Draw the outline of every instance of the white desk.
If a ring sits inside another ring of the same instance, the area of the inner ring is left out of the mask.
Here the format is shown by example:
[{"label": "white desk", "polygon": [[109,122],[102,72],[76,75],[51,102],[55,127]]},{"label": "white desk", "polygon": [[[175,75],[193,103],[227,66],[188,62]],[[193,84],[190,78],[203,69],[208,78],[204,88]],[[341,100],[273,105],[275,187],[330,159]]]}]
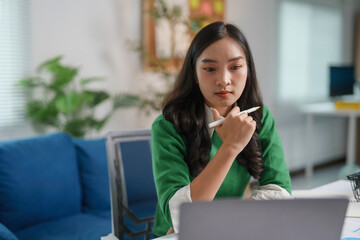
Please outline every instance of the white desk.
[{"label": "white desk", "polygon": [[312,176],[313,172],[313,148],[314,144],[313,141],[314,117],[317,116],[342,117],[348,118],[347,148],[346,155],[346,160],[347,166],[351,166],[355,164],[356,152],[356,121],[359,116],[360,118],[360,111],[352,110],[336,110],[333,102],[326,102],[324,103],[309,104],[302,107],[302,112],[306,114],[306,125],[307,145],[307,149],[306,176],[308,178]]},{"label": "white desk", "polygon": [[156,238],[153,240],[178,240],[178,233],[172,233],[174,234],[170,234],[162,237]]},{"label": "white desk", "polygon": [[[331,192],[342,193],[340,192],[347,193],[352,193],[350,182],[346,180],[338,180],[340,181],[333,182],[313,189],[311,189],[315,191],[326,192]],[[345,220],[342,237],[345,233],[344,231],[354,227],[354,224],[358,228],[360,228],[360,218],[346,218]],[[178,240],[178,234],[171,234],[161,237],[155,239],[157,240]]]},{"label": "white desk", "polygon": [[313,191],[324,192],[328,192],[345,193],[352,193],[352,188],[349,180],[339,180],[334,182],[333,182],[311,189]]},{"label": "white desk", "polygon": [[[360,234],[359,230],[360,226],[360,218],[358,217],[346,217],[345,220],[342,232],[341,239],[360,239]],[[352,193],[352,190],[350,182],[346,180],[339,180],[334,182],[312,189],[312,190],[316,192],[327,192],[346,193]],[[351,207],[349,202],[349,204],[348,208]]]}]

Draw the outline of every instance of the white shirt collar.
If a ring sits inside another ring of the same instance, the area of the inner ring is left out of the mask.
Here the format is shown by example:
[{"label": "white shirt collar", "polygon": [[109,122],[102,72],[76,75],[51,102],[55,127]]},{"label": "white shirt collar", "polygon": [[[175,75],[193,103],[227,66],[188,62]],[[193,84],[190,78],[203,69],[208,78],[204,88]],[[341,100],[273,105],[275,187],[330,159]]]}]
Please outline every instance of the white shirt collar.
[{"label": "white shirt collar", "polygon": [[[204,103],[205,109],[206,127],[207,125],[208,129],[210,137],[211,138],[213,134],[214,130],[214,128],[209,128],[208,126],[210,122],[211,124],[214,120],[213,113],[209,106],[208,106],[205,104]],[[236,103],[234,103],[233,106],[236,106]],[[220,118],[223,118],[223,116],[220,116]]]},{"label": "white shirt collar", "polygon": [[213,134],[214,130],[214,128],[210,128],[208,127],[209,123],[213,122],[214,120],[213,114],[211,109],[205,104],[204,103],[205,109],[205,115],[206,125],[208,129],[210,137],[211,138]]}]

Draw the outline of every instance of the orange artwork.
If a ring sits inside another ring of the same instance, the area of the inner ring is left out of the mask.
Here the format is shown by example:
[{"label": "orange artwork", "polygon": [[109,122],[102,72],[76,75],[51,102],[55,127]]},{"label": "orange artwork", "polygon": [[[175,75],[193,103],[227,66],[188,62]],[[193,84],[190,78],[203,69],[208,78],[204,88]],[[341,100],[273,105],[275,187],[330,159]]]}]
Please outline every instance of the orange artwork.
[{"label": "orange artwork", "polygon": [[153,70],[160,65],[167,68],[172,69],[179,70],[188,47],[193,37],[198,30],[210,23],[216,21],[224,21],[225,15],[225,0],[143,0],[143,60],[145,70]]}]

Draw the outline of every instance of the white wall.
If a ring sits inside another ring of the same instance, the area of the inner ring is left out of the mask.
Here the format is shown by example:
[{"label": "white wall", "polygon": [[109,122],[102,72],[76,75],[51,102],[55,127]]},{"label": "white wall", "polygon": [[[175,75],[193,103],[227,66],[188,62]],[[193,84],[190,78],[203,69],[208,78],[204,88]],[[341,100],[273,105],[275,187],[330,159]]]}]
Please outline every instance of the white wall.
[{"label": "white wall", "polygon": [[[228,21],[232,22],[238,25],[246,35],[252,49],[254,57],[261,89],[264,98],[264,102],[271,110],[277,122],[277,129],[281,137],[288,166],[292,169],[298,169],[304,167],[307,152],[306,148],[305,123],[305,117],[296,109],[289,109],[289,116],[285,119],[279,119],[281,110],[277,101],[276,95],[278,60],[277,61],[278,47],[277,43],[278,23],[278,10],[277,5],[280,0],[254,0],[250,1],[242,0],[229,0],[227,3],[227,13]],[[315,162],[319,163],[334,159],[337,159],[345,155],[346,139],[346,121],[340,118],[336,118],[330,119],[322,117],[316,118],[314,123],[315,127],[314,140],[315,146],[313,147]],[[344,34],[343,57],[344,62],[352,62],[353,44],[353,20],[356,9],[359,9],[359,1],[353,0],[344,0],[345,4],[344,11]]]},{"label": "white wall", "polygon": [[[138,90],[134,88],[137,78],[137,74],[141,69],[141,63],[137,54],[132,50],[127,41],[139,42],[141,34],[141,1],[113,0],[100,1],[96,0],[64,0],[60,1],[54,0],[32,0],[32,27],[33,65],[34,69],[43,61],[58,55],[64,55],[63,63],[80,67],[80,77],[87,77],[98,76],[106,78],[104,82],[92,84],[95,88],[104,89],[113,94],[121,92],[133,92]],[[137,110],[119,110],[111,119],[99,135],[103,135],[110,130],[115,130],[142,127],[149,127],[150,125],[143,126],[137,115]],[[109,109],[108,104],[104,104],[97,114],[102,117]],[[89,134],[93,136],[98,134]]]},{"label": "white wall", "polygon": [[[33,64],[34,68],[44,60],[60,54],[65,56],[64,62],[76,66],[81,66],[81,75],[85,77],[90,76],[103,76],[108,80],[95,86],[105,89],[112,93],[127,91],[133,92],[144,91],[142,84],[147,75],[141,72],[141,63],[138,55],[131,50],[126,44],[126,40],[141,41],[141,0],[135,0],[61,0],[32,0],[32,22]],[[283,142],[286,159],[290,168],[296,169],[305,165],[306,153],[304,132],[304,117],[295,113],[290,122],[277,118],[276,86],[277,82],[276,71],[277,67],[277,6],[278,0],[226,0],[226,15],[227,21],[238,25],[246,35],[250,44],[254,56],[257,72],[265,103],[273,113],[277,122],[277,127]],[[315,155],[319,162],[339,157],[345,155],[346,124],[343,120],[319,118],[315,121],[316,139]],[[90,137],[101,136],[111,130],[138,128],[149,128],[157,114],[146,116],[134,110],[120,110],[113,116],[103,130],[99,134],[91,133]],[[346,18],[344,28],[344,60],[351,61],[353,52],[352,43],[352,21],[355,10],[360,7],[359,0],[343,0],[347,3],[345,8]],[[105,104],[98,114],[102,115],[108,108]]]}]

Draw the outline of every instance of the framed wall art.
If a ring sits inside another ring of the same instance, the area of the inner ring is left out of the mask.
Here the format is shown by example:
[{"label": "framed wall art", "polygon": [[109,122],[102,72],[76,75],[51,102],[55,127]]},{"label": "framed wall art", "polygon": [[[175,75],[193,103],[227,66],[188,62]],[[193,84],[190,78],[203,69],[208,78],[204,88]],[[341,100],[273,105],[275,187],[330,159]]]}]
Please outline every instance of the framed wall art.
[{"label": "framed wall art", "polygon": [[143,61],[145,70],[155,70],[159,67],[177,70],[181,67],[183,59],[190,43],[196,32],[208,24],[215,21],[224,21],[225,17],[225,0],[143,0],[142,4],[143,20],[142,41]]}]

